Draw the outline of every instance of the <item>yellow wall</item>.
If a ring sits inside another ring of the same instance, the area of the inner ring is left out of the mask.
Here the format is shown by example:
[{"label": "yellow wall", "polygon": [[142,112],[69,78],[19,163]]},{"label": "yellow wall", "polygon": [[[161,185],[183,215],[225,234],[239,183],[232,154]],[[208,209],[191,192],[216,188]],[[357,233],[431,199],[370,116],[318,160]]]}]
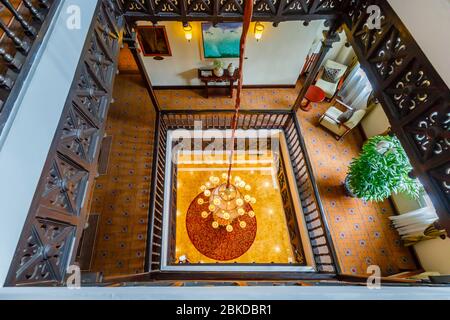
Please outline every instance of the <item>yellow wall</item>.
[{"label": "yellow wall", "polygon": [[390,126],[388,119],[383,110],[379,104],[374,107],[374,109],[369,112],[361,122],[361,125],[367,137],[369,138],[373,136],[381,134],[387,130]]},{"label": "yellow wall", "polygon": [[446,238],[445,240],[439,239],[434,239],[426,241],[421,242],[415,245],[414,248],[423,267],[427,271],[436,271],[442,274],[450,274],[450,238]]}]

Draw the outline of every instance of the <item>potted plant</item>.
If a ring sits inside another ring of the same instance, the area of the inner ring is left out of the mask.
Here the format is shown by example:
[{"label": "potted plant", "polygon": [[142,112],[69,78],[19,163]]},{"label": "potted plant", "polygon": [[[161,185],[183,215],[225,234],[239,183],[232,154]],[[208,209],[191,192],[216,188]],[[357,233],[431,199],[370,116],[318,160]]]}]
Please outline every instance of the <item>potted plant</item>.
[{"label": "potted plant", "polygon": [[215,76],[219,77],[223,76],[224,72],[223,68],[224,64],[221,60],[216,60],[218,59],[214,60],[213,65],[214,69],[213,70]]},{"label": "potted plant", "polygon": [[363,199],[367,201],[382,201],[394,193],[404,193],[416,199],[419,197],[422,188],[418,180],[410,177],[409,174],[413,169],[406,154],[397,137],[393,136],[374,136],[365,143],[358,158],[354,158],[350,165],[348,174],[345,180],[345,187],[349,195]]}]

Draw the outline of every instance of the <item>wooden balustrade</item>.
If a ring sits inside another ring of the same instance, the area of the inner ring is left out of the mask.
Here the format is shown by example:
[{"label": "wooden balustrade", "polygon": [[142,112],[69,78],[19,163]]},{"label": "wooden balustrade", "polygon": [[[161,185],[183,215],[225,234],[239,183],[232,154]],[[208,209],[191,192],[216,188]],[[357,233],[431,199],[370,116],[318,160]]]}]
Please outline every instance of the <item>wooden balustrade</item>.
[{"label": "wooden balustrade", "polygon": [[[334,255],[334,251],[313,174],[296,116],[293,112],[281,111],[272,111],[242,110],[238,120],[238,129],[279,129],[283,131],[286,137],[292,165],[303,212],[307,226],[315,260],[318,271],[322,273],[334,273],[338,271],[337,261]],[[149,250],[148,254],[150,267],[147,271],[156,271],[160,270],[162,251],[162,224],[164,205],[164,186],[166,165],[171,165],[166,163],[167,137],[168,130],[177,129],[194,129],[195,121],[201,121],[202,130],[213,129],[230,129],[234,111],[204,110],[200,111],[168,110],[161,112],[158,122],[159,129],[155,147],[157,154],[153,163],[154,177],[152,184],[152,192],[150,213],[151,217],[149,225]]]},{"label": "wooden balustrade", "polygon": [[286,138],[290,155],[291,164],[292,164],[303,211],[315,259],[315,262],[320,272],[340,272],[328,226],[327,227],[325,212],[321,202],[312,167],[301,132],[297,117],[293,114],[289,121],[284,128]]},{"label": "wooden balustrade", "polygon": [[18,94],[21,89],[21,85],[27,75],[43,37],[56,10],[61,1],[59,0],[0,0],[0,134],[11,112],[15,100]]},{"label": "wooden balustrade", "polygon": [[[53,143],[12,264],[8,278],[8,284],[62,283],[72,248],[78,243],[85,216],[85,197],[92,184],[98,150],[97,138],[102,134],[114,76],[118,45],[118,27],[110,22],[119,20],[112,3],[119,4],[131,29],[135,20],[162,21],[209,21],[213,22],[242,21],[244,0],[179,1],[153,0],[102,0],[102,9],[90,32],[89,52],[85,52]],[[446,228],[450,231],[448,177],[450,173],[448,145],[448,118],[450,91],[395,13],[386,1],[376,0],[280,0],[256,0],[253,20],[273,22],[276,26],[280,21],[325,19],[329,22],[344,19],[343,27],[392,125],[392,129],[400,139],[414,167],[414,174],[420,177],[428,192],[433,193],[433,202]],[[0,75],[0,133],[8,117],[12,103],[32,62],[32,58],[46,29],[59,0],[0,0]],[[284,131],[289,149],[289,154],[317,266],[322,273],[340,273],[311,166],[296,116],[293,112],[265,111],[243,111],[238,120],[238,129],[280,129]],[[205,110],[201,111],[160,111],[157,116],[155,155],[153,164],[148,243],[147,271],[159,271],[161,259],[166,141],[168,130],[177,128],[194,129],[194,120],[201,120],[203,129],[230,129],[234,111]],[[368,17],[366,9],[371,4],[380,4],[383,22],[379,30],[368,29],[366,22]]]},{"label": "wooden balustrade", "polygon": [[[242,21],[243,14],[246,0],[180,0],[176,1],[164,0],[116,0],[126,15],[128,21],[147,20],[155,23],[158,21],[209,21],[213,22],[232,21]],[[309,1],[299,0],[260,0],[254,2],[253,16],[253,20],[258,21],[269,21],[276,25],[283,21],[302,20],[307,21],[325,19],[335,19],[340,12],[343,0],[313,0]]]},{"label": "wooden balustrade", "polygon": [[[98,158],[105,127],[107,113],[112,97],[112,88],[117,68],[117,58],[121,40],[123,18],[109,0],[99,0],[72,84],[71,90],[67,99],[40,178],[6,281],[6,285],[61,285],[65,282],[67,267],[75,262],[76,253],[87,219],[89,199],[97,172]],[[49,1],[40,1],[49,5],[55,2]]]}]

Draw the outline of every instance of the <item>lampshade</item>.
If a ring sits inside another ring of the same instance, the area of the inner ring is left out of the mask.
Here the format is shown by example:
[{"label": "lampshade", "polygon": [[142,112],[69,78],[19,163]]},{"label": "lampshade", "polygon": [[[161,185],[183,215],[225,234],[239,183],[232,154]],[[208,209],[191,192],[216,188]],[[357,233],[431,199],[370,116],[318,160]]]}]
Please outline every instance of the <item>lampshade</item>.
[{"label": "lampshade", "polygon": [[186,40],[190,41],[192,38],[192,27],[188,22],[188,24],[183,26],[183,29],[185,33],[185,36]]},{"label": "lampshade", "polygon": [[254,31],[255,38],[258,42],[262,37],[262,36],[264,29],[264,25],[259,22],[256,22],[255,24]]}]

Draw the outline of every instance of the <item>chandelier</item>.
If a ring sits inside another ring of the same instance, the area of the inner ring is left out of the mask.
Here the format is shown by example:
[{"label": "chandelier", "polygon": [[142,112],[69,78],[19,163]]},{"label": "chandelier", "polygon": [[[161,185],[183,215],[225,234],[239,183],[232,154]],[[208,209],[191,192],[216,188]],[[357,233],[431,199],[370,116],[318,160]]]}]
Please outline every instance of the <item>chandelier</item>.
[{"label": "chandelier", "polygon": [[246,222],[240,219],[242,216],[247,215],[252,218],[256,215],[249,204],[256,204],[256,199],[247,192],[251,190],[251,186],[244,181],[238,176],[234,176],[234,183],[230,182],[231,176],[224,172],[221,179],[215,176],[210,176],[208,181],[199,188],[208,200],[206,201],[202,198],[197,199],[200,206],[208,202],[208,211],[202,211],[201,216],[205,219],[212,215],[213,218],[212,227],[216,229],[224,226],[227,232],[232,232],[233,228],[232,224],[234,220],[238,220],[240,228],[244,229],[246,226]]}]

